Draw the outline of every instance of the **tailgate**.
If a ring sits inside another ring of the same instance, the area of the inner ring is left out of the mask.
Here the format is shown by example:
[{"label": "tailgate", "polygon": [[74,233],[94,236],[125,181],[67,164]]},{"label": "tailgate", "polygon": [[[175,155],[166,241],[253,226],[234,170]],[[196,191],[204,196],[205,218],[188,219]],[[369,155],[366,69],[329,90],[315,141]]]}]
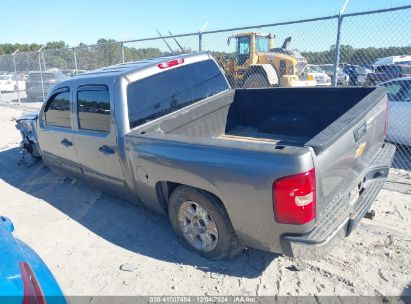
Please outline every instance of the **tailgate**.
[{"label": "tailgate", "polygon": [[[316,170],[317,186],[317,214],[320,215],[331,204],[335,203],[341,197],[345,197],[360,186],[367,169],[373,160],[374,157],[383,145],[385,133],[385,125],[387,106],[387,97],[383,88],[377,88],[369,94],[305,145],[313,149],[315,155],[314,160]],[[355,203],[355,197],[351,197],[350,202]]]}]

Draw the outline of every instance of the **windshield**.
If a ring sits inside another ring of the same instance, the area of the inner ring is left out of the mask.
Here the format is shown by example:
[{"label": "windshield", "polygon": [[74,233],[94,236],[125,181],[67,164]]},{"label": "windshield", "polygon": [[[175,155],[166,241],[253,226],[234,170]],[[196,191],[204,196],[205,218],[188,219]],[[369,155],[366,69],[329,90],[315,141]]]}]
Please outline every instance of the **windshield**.
[{"label": "windshield", "polygon": [[401,73],[404,74],[411,74],[411,65],[409,66],[401,66]]},{"label": "windshield", "polygon": [[387,95],[389,100],[392,101],[401,101],[410,102],[411,100],[411,81],[403,80],[397,80],[385,84],[383,85],[386,89]]},{"label": "windshield", "polygon": [[[326,65],[328,66],[321,66],[321,67],[323,70],[324,71],[328,73],[330,73],[334,71],[334,66],[330,65]],[[337,70],[339,71],[340,69],[338,68]]]},{"label": "windshield", "polygon": [[256,36],[256,52],[268,52],[269,50],[269,39],[266,37],[260,37]]},{"label": "windshield", "polygon": [[10,76],[4,75],[0,75],[0,80],[9,80],[10,78]]},{"label": "windshield", "polygon": [[32,73],[30,74],[29,75],[29,81],[32,82],[41,82],[41,80],[42,78],[44,82],[51,80],[57,80],[57,76],[52,73],[42,73],[42,75],[39,73]]},{"label": "windshield", "polygon": [[324,71],[325,70],[321,69],[321,67],[313,65],[309,65],[311,66],[307,66],[307,72],[310,73],[324,73]]},{"label": "windshield", "polygon": [[358,74],[362,74],[364,75],[369,73],[370,71],[370,70],[364,67],[359,66],[355,68],[357,69],[356,70]]}]

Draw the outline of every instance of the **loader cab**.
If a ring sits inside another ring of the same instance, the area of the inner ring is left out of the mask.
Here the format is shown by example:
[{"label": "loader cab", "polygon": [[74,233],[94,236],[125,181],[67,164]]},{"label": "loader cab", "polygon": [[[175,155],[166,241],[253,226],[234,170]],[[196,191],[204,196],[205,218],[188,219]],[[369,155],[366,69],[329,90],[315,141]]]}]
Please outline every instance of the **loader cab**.
[{"label": "loader cab", "polygon": [[241,37],[236,37],[237,42],[236,45],[236,54],[237,52],[236,61],[236,65],[239,66],[243,66],[250,57],[252,45],[251,40],[251,36],[239,36]]},{"label": "loader cab", "polygon": [[229,38],[228,45],[233,37],[236,41],[236,60],[235,65],[239,67],[244,67],[253,64],[257,63],[258,59],[257,53],[264,52],[268,52],[272,46],[273,42],[272,42],[274,35],[270,34],[252,33],[240,33]]}]

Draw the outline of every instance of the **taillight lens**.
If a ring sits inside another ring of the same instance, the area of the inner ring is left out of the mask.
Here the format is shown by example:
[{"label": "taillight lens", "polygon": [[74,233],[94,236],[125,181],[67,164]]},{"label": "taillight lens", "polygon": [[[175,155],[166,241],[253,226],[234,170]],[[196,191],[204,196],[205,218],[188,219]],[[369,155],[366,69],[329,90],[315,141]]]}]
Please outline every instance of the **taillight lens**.
[{"label": "taillight lens", "polygon": [[41,288],[29,264],[25,262],[20,262],[19,264],[22,278],[23,282],[24,291],[24,295],[23,304],[45,304],[45,299]]},{"label": "taillight lens", "polygon": [[175,66],[181,64],[185,63],[184,62],[184,58],[179,58],[181,59],[177,59],[162,63],[158,64],[157,66],[161,69],[163,69]]},{"label": "taillight lens", "polygon": [[274,214],[276,222],[286,224],[304,224],[309,222],[315,218],[316,214],[316,187],[315,170],[311,169],[310,171],[280,178],[276,180],[273,184],[272,190],[274,210]]},{"label": "taillight lens", "polygon": [[386,105],[385,121],[384,131],[384,135],[387,135],[388,129],[388,123],[389,107],[389,101],[387,96]]}]

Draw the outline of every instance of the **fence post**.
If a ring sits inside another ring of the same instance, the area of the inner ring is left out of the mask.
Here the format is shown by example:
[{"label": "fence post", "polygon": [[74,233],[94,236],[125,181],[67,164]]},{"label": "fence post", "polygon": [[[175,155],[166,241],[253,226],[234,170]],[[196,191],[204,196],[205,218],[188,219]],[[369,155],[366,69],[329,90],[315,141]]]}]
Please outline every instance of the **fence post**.
[{"label": "fence post", "polygon": [[340,58],[340,46],[341,32],[341,28],[343,19],[343,15],[341,13],[338,18],[337,36],[336,43],[336,51],[334,67],[333,78],[333,86],[337,86],[338,76],[338,70]]},{"label": "fence post", "polygon": [[44,88],[43,77],[41,64],[41,60],[42,54],[41,55],[42,49],[45,47],[43,46],[37,51],[38,53],[38,61],[40,74],[41,80],[41,84],[43,100],[42,101],[46,100],[45,99]]},{"label": "fence post", "polygon": [[342,24],[344,16],[345,15],[343,15],[348,4],[349,0],[345,0],[344,4],[341,9],[339,13],[338,20],[337,32],[336,47],[336,53],[334,70],[333,77],[333,86],[337,86],[338,79],[338,69],[340,58],[340,48],[341,30]]},{"label": "fence post", "polygon": [[200,53],[202,50],[202,34],[203,36],[202,32],[199,32],[198,35],[199,35],[198,37],[199,41],[198,39],[199,44],[198,48]]},{"label": "fence post", "polygon": [[121,45],[121,49],[122,59],[122,63],[125,63],[125,55],[124,44],[122,41]]},{"label": "fence post", "polygon": [[73,53],[74,61],[75,71],[76,75],[78,75],[78,71],[77,58],[75,48],[73,48]]},{"label": "fence post", "polygon": [[20,97],[20,90],[18,82],[17,73],[15,57],[16,55],[19,51],[20,50],[16,50],[12,55],[13,59],[14,73],[16,84],[18,96],[18,104],[20,105],[21,102]]}]

